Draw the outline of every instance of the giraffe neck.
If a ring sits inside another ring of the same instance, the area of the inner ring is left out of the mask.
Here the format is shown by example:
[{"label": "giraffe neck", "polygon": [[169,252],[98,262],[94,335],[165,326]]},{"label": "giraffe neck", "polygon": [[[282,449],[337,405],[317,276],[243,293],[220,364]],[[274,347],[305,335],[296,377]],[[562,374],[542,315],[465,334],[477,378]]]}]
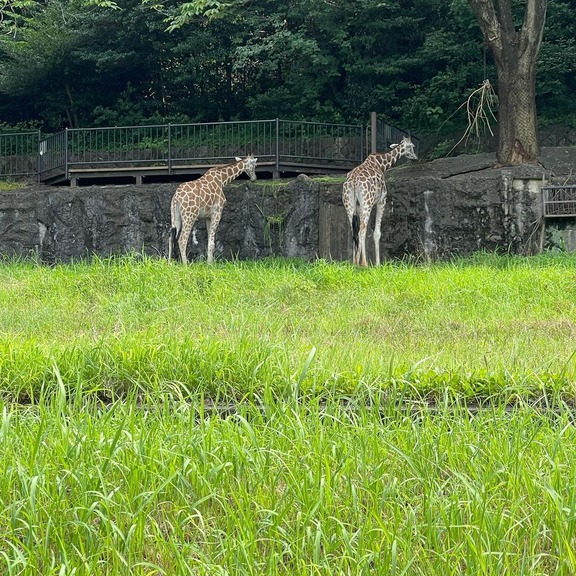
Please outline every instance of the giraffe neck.
[{"label": "giraffe neck", "polygon": [[240,160],[232,164],[227,165],[221,168],[219,172],[220,179],[222,186],[223,186],[231,182],[240,175],[244,168],[244,160]]},{"label": "giraffe neck", "polygon": [[386,153],[377,153],[371,154],[371,156],[375,162],[383,172],[393,166],[399,159],[402,155],[402,151],[401,146],[397,146],[390,151]]}]

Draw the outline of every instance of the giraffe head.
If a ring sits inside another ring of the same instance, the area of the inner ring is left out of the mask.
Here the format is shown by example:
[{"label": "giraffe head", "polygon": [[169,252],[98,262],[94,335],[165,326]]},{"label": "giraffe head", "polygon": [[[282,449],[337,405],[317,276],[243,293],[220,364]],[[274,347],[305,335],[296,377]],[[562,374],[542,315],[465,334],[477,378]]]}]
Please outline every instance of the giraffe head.
[{"label": "giraffe head", "polygon": [[399,144],[393,144],[389,147],[394,148],[399,147],[399,156],[405,156],[409,159],[413,160],[417,160],[417,156],[415,152],[415,148],[410,136],[404,136]]},{"label": "giraffe head", "polygon": [[243,160],[237,156],[236,159],[239,162],[244,162],[243,170],[249,177],[252,181],[256,180],[256,172],[255,170],[257,162],[257,158],[251,157],[253,156],[248,156]]}]

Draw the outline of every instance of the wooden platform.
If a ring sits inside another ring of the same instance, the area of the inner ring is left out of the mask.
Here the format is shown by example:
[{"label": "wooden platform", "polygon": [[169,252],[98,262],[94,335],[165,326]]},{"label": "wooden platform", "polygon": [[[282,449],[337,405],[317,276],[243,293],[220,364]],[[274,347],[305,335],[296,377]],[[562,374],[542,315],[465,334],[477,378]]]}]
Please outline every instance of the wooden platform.
[{"label": "wooden platform", "polygon": [[[63,168],[60,172],[50,174],[42,179],[43,183],[76,186],[122,181],[128,183],[142,184],[149,182],[164,180],[191,180],[195,179],[217,164],[196,164],[192,165],[127,166],[129,165],[104,167],[78,166],[70,165],[66,173]],[[257,173],[265,177],[279,178],[283,175],[300,174],[344,174],[355,166],[350,163],[343,165],[334,165],[294,162],[283,162],[277,165],[274,161],[258,162]]]}]

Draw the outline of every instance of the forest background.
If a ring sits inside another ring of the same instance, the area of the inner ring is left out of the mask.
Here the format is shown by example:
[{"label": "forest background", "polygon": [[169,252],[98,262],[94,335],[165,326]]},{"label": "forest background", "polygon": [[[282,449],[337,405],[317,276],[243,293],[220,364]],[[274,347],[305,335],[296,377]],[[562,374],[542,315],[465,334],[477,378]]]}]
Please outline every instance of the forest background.
[{"label": "forest background", "polygon": [[[467,0],[262,0],[244,3],[224,16],[211,18],[199,17],[181,27],[169,26],[180,6],[176,0],[155,4],[150,0],[119,0],[117,9],[75,0],[46,0],[11,19],[6,10],[0,28],[0,131],[39,129],[49,133],[68,127],[92,127],[177,122],[201,122],[276,118],[343,123],[366,123],[372,110],[392,124],[419,134],[450,135],[467,128],[466,100],[487,78],[496,85],[496,73],[475,17]],[[562,124],[576,127],[576,77],[575,0],[549,0],[544,40],[538,56],[537,77],[537,104],[539,125]]]}]

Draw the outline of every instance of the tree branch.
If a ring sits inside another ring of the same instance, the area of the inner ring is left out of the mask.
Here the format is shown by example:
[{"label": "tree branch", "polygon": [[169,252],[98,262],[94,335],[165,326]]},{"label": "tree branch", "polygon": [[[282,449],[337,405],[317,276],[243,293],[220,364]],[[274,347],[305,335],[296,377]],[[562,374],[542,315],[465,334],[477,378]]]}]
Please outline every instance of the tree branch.
[{"label": "tree branch", "polygon": [[522,50],[529,49],[535,55],[538,51],[542,41],[547,9],[548,0],[527,0],[527,4],[521,34]]},{"label": "tree branch", "polygon": [[511,7],[511,3],[510,0],[498,0],[498,10],[499,20],[501,24],[502,29],[506,38],[513,38],[516,33]]},{"label": "tree branch", "polygon": [[484,36],[485,41],[489,44],[496,58],[502,52],[502,31],[500,22],[494,6],[493,0],[469,0],[470,5],[476,16]]}]

